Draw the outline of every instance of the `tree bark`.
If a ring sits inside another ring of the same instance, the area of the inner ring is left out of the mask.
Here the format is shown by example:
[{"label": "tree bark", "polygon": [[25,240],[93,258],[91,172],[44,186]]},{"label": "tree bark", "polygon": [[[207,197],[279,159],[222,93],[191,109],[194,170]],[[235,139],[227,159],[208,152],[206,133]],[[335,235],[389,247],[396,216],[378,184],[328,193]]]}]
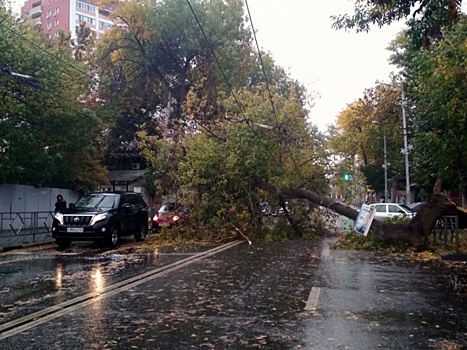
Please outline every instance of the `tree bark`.
[{"label": "tree bark", "polygon": [[442,193],[441,192],[442,182],[441,178],[438,177],[436,180],[433,190],[433,195],[438,194]]},{"label": "tree bark", "polygon": [[[425,243],[427,238],[432,231],[438,218],[442,216],[447,210],[453,210],[467,212],[458,206],[443,194],[436,194],[429,200],[425,206],[420,209],[415,217],[408,223],[404,225],[397,225],[387,224],[374,220],[372,221],[371,229],[377,237],[383,240],[389,240],[391,239],[403,241],[417,248],[422,247]],[[314,203],[332,210],[355,221],[358,216],[358,211],[340,202],[334,201],[330,198],[321,196],[308,190],[302,189],[291,190],[287,189],[277,190],[273,185],[256,177],[256,185],[260,188],[269,192],[288,199],[306,199]]]}]

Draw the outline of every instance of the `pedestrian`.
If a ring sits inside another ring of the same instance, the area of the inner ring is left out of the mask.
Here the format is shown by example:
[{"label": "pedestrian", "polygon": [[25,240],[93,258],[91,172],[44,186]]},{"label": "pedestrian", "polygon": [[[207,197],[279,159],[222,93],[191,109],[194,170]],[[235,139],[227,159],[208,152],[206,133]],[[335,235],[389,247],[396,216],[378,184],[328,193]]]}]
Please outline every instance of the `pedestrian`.
[{"label": "pedestrian", "polygon": [[61,194],[60,194],[58,195],[57,196],[57,200],[55,204],[55,212],[57,212],[64,213],[66,210],[66,200],[65,202]]}]

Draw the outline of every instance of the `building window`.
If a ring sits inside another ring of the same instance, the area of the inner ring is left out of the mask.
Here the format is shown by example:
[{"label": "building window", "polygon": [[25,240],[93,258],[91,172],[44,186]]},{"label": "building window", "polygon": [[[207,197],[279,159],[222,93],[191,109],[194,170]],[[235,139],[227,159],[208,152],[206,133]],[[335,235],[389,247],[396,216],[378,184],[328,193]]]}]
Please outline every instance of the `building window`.
[{"label": "building window", "polygon": [[55,26],[58,26],[59,24],[59,19],[56,19],[55,22]]},{"label": "building window", "polygon": [[55,15],[59,13],[59,9],[58,6],[55,10]]},{"label": "building window", "polygon": [[92,5],[88,4],[78,1],[76,3],[76,7],[80,9],[82,9],[91,12],[96,12],[96,7]]},{"label": "building window", "polygon": [[105,29],[112,28],[113,26],[113,24],[111,23],[100,21],[99,22],[99,28],[103,28]]},{"label": "building window", "polygon": [[47,17],[48,19],[51,15],[51,10],[48,10],[47,13]]},{"label": "building window", "polygon": [[48,22],[47,25],[47,29],[50,30],[51,28],[51,22]]},{"label": "building window", "polygon": [[57,32],[59,31],[55,32],[55,36],[56,38],[59,37],[59,32]]},{"label": "building window", "polygon": [[78,21],[87,23],[96,25],[96,20],[93,18],[88,17],[83,15],[79,15],[78,13],[77,17]]}]

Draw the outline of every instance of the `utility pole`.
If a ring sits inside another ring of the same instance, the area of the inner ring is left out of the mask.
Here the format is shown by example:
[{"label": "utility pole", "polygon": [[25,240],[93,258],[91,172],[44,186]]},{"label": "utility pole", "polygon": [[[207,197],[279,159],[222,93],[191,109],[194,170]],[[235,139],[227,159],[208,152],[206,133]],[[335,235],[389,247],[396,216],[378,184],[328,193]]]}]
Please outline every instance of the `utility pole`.
[{"label": "utility pole", "polygon": [[387,176],[388,178],[387,171],[388,164],[387,161],[387,155],[386,136],[386,132],[384,131],[383,137],[384,141],[384,177],[385,187],[385,191],[384,195],[385,203],[388,203],[388,181]]},{"label": "utility pole", "polygon": [[163,139],[165,140],[167,139],[169,122],[170,120],[171,101],[171,91],[169,91],[168,98],[167,107],[165,115],[165,124],[164,128]]},{"label": "utility pole", "polygon": [[401,85],[402,95],[402,113],[403,127],[404,149],[403,151],[405,159],[405,165],[406,187],[406,205],[411,204],[410,189],[409,165],[408,154],[407,131],[406,119],[405,108],[405,97],[403,88]]}]

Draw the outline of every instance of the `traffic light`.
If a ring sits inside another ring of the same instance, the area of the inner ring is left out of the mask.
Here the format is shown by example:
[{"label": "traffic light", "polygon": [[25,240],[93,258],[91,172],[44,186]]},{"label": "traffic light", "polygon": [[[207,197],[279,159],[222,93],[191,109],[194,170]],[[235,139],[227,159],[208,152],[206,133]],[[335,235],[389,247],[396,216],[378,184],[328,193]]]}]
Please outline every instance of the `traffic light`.
[{"label": "traffic light", "polygon": [[350,175],[346,173],[345,175],[344,173],[344,181],[349,181],[350,179]]}]

